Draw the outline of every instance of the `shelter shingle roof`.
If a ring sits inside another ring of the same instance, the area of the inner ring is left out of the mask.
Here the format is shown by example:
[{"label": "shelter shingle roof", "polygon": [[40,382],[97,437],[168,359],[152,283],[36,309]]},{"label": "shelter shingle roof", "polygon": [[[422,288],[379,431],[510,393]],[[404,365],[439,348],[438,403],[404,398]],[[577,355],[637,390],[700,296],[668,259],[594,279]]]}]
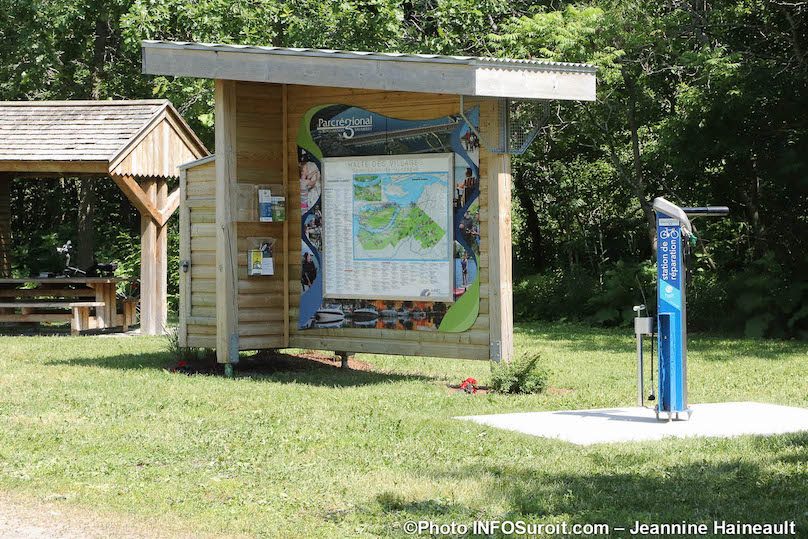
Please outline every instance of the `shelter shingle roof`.
[{"label": "shelter shingle roof", "polygon": [[0,160],[14,160],[103,161],[111,160],[170,103],[165,100],[142,100],[138,101],[86,101],[0,102]]}]

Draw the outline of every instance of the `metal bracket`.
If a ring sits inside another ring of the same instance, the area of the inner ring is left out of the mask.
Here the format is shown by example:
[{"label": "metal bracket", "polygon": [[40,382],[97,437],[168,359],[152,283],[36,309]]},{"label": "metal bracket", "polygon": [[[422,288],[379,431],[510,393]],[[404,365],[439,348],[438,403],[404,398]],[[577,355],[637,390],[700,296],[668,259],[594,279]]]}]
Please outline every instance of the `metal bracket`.
[{"label": "metal bracket", "polygon": [[231,334],[229,337],[229,347],[228,349],[229,353],[230,363],[236,364],[239,360],[239,336],[236,334]]},{"label": "metal bracket", "polygon": [[[503,154],[508,152],[507,128],[508,116],[508,100],[500,97],[498,100],[500,115],[500,124],[499,141],[498,146],[493,147],[487,146],[487,149],[493,153]],[[465,104],[464,97],[461,93],[460,98],[460,116],[466,124],[478,138],[481,144],[485,140],[477,128],[465,115]]]},{"label": "metal bracket", "polygon": [[490,344],[490,359],[499,363],[502,358],[502,350],[501,341],[492,341]]},{"label": "metal bracket", "polygon": [[[492,153],[518,155],[524,154],[546,124],[549,113],[550,102],[545,100],[496,98],[499,120],[498,133],[480,133],[477,128],[465,115],[465,98],[461,93],[460,98],[460,116],[485,147]],[[538,111],[523,111],[519,115],[514,108],[525,102],[535,102],[540,104],[542,108]]]}]

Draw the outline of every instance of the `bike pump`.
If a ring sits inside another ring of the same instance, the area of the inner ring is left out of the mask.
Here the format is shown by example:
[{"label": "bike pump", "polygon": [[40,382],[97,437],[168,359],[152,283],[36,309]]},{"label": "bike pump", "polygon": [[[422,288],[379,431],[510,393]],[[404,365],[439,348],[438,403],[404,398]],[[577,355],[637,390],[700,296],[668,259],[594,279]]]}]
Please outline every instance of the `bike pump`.
[{"label": "bike pump", "polygon": [[[728,207],[682,208],[658,196],[652,204],[656,214],[657,236],[657,316],[659,387],[656,414],[658,420],[661,413],[667,413],[667,420],[680,419],[680,413],[687,414],[687,420],[692,414],[687,399],[687,352],[685,251],[696,239],[688,216],[723,216],[729,213]],[[682,237],[689,240],[683,244]]]},{"label": "bike pump", "polygon": [[[634,325],[636,340],[637,362],[637,405],[641,408],[644,404],[644,380],[643,375],[644,371],[643,362],[644,364],[643,351],[643,335],[651,336],[653,333],[653,318],[647,315],[647,309],[645,304],[633,306],[633,310],[636,314],[634,321]],[[641,316],[644,309],[646,312],[646,316]],[[651,367],[653,370],[653,362]]]}]

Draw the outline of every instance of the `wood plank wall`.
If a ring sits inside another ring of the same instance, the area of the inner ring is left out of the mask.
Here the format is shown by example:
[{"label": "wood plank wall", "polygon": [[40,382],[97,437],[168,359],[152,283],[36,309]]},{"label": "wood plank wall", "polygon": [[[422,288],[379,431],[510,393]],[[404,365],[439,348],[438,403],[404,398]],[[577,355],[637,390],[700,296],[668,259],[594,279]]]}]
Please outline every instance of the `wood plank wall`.
[{"label": "wood plank wall", "polygon": [[0,277],[11,277],[11,222],[10,199],[11,175],[0,175]]},{"label": "wood plank wall", "polygon": [[[289,216],[290,328],[289,346],[296,347],[329,350],[474,359],[489,359],[489,278],[488,257],[483,253],[480,262],[481,296],[480,315],[471,330],[461,333],[451,333],[355,328],[298,330],[298,305],[301,292],[299,276],[301,269],[300,222],[301,218],[299,189],[295,189],[298,169],[296,145],[297,132],[303,116],[308,109],[316,105],[334,103],[354,105],[388,116],[404,119],[429,119],[457,113],[459,109],[459,97],[454,95],[430,94],[297,86],[289,86],[287,120],[289,142],[287,149],[288,168],[290,177],[288,199]],[[488,189],[491,157],[485,149],[481,149],[480,161],[481,251],[485,254],[489,249],[488,203]],[[492,102],[477,102],[481,107],[481,123],[496,126],[497,118]]]},{"label": "wood plank wall", "polygon": [[[285,245],[283,223],[265,223],[238,221],[237,226],[238,266],[238,321],[239,349],[243,350],[284,347],[284,279],[283,270]],[[237,105],[237,134],[236,138],[237,176],[240,186],[268,184],[283,185],[283,85],[239,82],[236,87]],[[276,240],[274,251],[275,276],[247,277],[246,251],[254,247],[247,238],[272,238]],[[250,204],[256,204],[255,194],[245,198]],[[239,213],[243,214],[245,208],[239,207]]]},{"label": "wood plank wall", "polygon": [[215,348],[216,330],[216,265],[215,254],[216,244],[215,221],[215,161],[190,168],[185,172],[185,187],[180,211],[186,211],[187,222],[181,217],[181,226],[187,226],[187,230],[181,230],[181,241],[185,242],[188,237],[190,267],[181,284],[180,299],[181,318],[185,318],[185,324],[181,329],[187,337],[187,347]]},{"label": "wood plank wall", "polygon": [[[450,333],[358,328],[298,330],[298,306],[301,293],[301,220],[296,139],[301,120],[307,110],[316,105],[335,103],[354,105],[385,115],[405,119],[428,119],[458,113],[459,96],[314,87],[236,82],[237,133],[236,137],[237,177],[240,185],[285,184],[287,200],[287,221],[286,225],[241,221],[237,222],[238,264],[238,318],[239,349],[246,350],[289,346],[314,349],[475,359],[490,359],[490,341],[510,331],[510,323],[492,324],[489,315],[492,289],[489,285],[489,250],[495,248],[490,240],[491,231],[500,229],[489,220],[489,202],[510,195],[501,191],[495,196],[490,196],[489,185],[496,185],[508,163],[481,147],[480,156],[480,208],[481,254],[479,266],[481,300],[479,317],[470,330],[460,333]],[[213,347],[216,343],[216,292],[215,165],[208,163],[187,170],[185,203],[188,207],[190,242],[190,303],[186,321],[188,346]],[[249,237],[271,237],[276,239],[275,258],[276,276],[247,278],[246,257]],[[482,129],[496,129],[499,119],[494,101],[468,101],[468,106],[480,105]],[[283,293],[285,284],[289,290],[287,303]],[[281,269],[288,264],[288,280]],[[503,355],[510,356],[507,343]]]}]

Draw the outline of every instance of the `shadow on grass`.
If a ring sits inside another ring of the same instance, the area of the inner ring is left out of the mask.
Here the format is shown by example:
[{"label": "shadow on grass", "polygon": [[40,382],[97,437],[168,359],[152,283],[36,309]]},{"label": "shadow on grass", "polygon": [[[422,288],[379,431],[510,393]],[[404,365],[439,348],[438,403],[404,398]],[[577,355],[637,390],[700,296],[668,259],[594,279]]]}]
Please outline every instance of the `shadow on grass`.
[{"label": "shadow on grass", "polygon": [[[243,379],[333,387],[348,387],[406,381],[434,381],[432,377],[421,375],[405,375],[373,371],[369,364],[352,360],[349,369],[342,369],[336,361],[327,361],[326,357],[314,354],[304,355],[296,355],[273,351],[249,356],[242,356],[239,363],[233,366],[235,378]],[[224,376],[224,366],[215,362],[215,356],[187,360],[184,366],[178,368],[177,362],[169,352],[157,353],[127,354],[46,361],[46,365],[86,367],[96,367],[121,370],[138,370],[142,369],[165,370],[181,375],[199,375]]]},{"label": "shadow on grass", "polygon": [[[575,324],[542,324],[527,323],[517,325],[515,334],[550,343],[555,347],[575,352],[601,352],[633,354],[635,349],[633,328],[597,328]],[[705,334],[691,333],[688,338],[688,350],[703,359],[710,361],[723,361],[735,359],[740,356],[771,360],[779,360],[792,355],[808,354],[808,343],[795,341],[752,339],[733,337],[709,336]]]},{"label": "shadow on grass", "polygon": [[[608,450],[608,457],[599,451],[582,450],[580,471],[558,471],[525,465],[465,466],[432,473],[437,479],[461,482],[483,480],[492,499],[485,502],[506,507],[505,513],[487,516],[505,519],[526,518],[536,522],[560,518],[571,523],[608,523],[613,526],[630,527],[636,521],[647,523],[677,522],[708,523],[712,534],[712,521],[777,522],[796,520],[798,529],[807,529],[808,519],[804,502],[808,497],[808,484],[802,471],[808,463],[808,433],[795,433],[773,440],[768,437],[756,437],[752,444],[768,452],[762,461],[748,462],[741,456],[715,453],[685,464],[671,464],[658,460],[653,450],[641,454]],[[405,499],[390,491],[375,499],[386,510],[399,512],[407,520],[450,514],[470,519],[481,518],[477,510],[453,504],[444,505],[429,499]],[[659,452],[666,451],[667,446],[661,446]]]},{"label": "shadow on grass", "polygon": [[[610,465],[614,471],[599,471],[592,473],[559,473],[496,468],[490,472],[503,475],[499,485],[515,513],[541,516],[565,514],[571,515],[580,522],[610,522],[617,525],[629,525],[635,520],[650,522],[693,522],[719,520],[753,522],[773,522],[801,518],[804,526],[808,517],[804,511],[804,500],[808,498],[808,484],[799,470],[808,460],[803,452],[798,462],[792,462],[791,476],[766,470],[758,463],[739,460],[706,461],[669,466],[653,465],[654,454],[649,454],[642,471],[629,471],[638,465],[630,461],[621,465],[619,455],[612,455]],[[808,432],[788,436],[798,444],[808,443]],[[782,451],[775,451],[774,461],[779,461]],[[622,524],[614,519],[623,519]]]}]

